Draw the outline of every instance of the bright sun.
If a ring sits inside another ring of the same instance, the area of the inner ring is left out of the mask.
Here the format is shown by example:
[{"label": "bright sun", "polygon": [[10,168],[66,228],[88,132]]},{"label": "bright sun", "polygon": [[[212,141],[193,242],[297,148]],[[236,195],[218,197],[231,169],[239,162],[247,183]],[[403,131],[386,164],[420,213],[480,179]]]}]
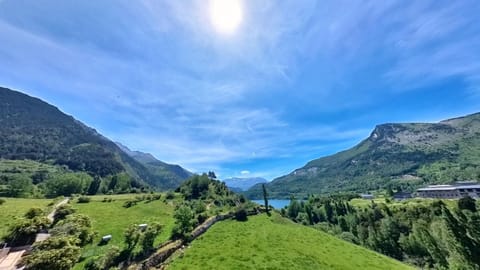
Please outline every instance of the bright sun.
[{"label": "bright sun", "polygon": [[210,0],[210,18],[211,22],[216,30],[221,33],[229,34],[234,33],[242,21],[243,15],[242,5],[241,0]]}]

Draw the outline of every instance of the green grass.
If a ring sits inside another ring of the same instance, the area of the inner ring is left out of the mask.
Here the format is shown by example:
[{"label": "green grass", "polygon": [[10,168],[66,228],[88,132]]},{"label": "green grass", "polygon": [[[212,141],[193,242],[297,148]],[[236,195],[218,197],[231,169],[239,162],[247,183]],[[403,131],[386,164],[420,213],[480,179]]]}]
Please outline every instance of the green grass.
[{"label": "green grass", "polygon": [[51,199],[34,199],[12,198],[2,198],[6,200],[6,202],[0,206],[0,238],[4,236],[10,226],[15,223],[18,219],[23,217],[26,212],[31,208],[36,207],[42,208],[48,211],[48,204],[54,201]]},{"label": "green grass", "polygon": [[[77,213],[84,214],[91,218],[94,231],[99,232],[93,244],[84,247],[82,256],[86,258],[73,269],[81,270],[90,257],[103,254],[107,249],[113,245],[123,248],[123,233],[126,228],[132,224],[137,224],[158,222],[164,225],[161,233],[156,240],[156,244],[166,241],[170,237],[174,222],[173,216],[174,206],[173,202],[164,203],[163,199],[166,194],[162,194],[162,199],[148,203],[144,201],[140,202],[135,206],[128,208],[122,207],[125,201],[133,198],[138,195],[127,195],[97,196],[92,196],[92,202],[84,204],[78,204],[74,199],[73,207],[77,209]],[[113,236],[108,245],[102,246],[97,246],[102,236],[109,234]],[[110,198],[115,201],[110,202],[102,202],[103,198]]]},{"label": "green grass", "polygon": [[265,215],[249,217],[248,222],[224,221],[216,224],[210,230],[193,242],[189,248],[169,265],[168,270],[199,269],[340,269],[400,269],[414,269],[397,261],[359,246],[354,245],[314,229],[293,223],[275,213],[271,218]]}]

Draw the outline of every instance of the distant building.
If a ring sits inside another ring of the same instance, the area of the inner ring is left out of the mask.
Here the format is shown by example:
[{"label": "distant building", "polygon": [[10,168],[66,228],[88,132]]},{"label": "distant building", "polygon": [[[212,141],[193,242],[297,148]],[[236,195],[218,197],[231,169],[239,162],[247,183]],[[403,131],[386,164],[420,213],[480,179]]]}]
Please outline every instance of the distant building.
[{"label": "distant building", "polygon": [[475,184],[467,184],[445,185],[432,185],[424,188],[420,188],[417,190],[417,194],[419,197],[428,198],[451,199],[458,199],[467,196],[469,196],[476,199],[480,197],[480,184]]},{"label": "distant building", "polygon": [[372,200],[374,199],[374,195],[372,194],[360,194],[360,197],[363,199],[368,200]]},{"label": "distant building", "polygon": [[394,194],[393,197],[396,200],[406,200],[412,198],[412,193],[406,192],[398,192]]}]

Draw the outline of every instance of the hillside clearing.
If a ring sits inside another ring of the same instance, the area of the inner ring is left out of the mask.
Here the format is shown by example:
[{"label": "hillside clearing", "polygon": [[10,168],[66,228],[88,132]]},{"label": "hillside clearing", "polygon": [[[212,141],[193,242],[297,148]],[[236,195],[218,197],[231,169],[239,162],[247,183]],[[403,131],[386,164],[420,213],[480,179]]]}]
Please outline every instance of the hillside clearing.
[{"label": "hillside clearing", "polygon": [[8,230],[11,225],[15,223],[18,219],[22,218],[27,211],[31,208],[35,207],[44,209],[47,214],[48,210],[48,205],[54,201],[51,199],[35,199],[13,198],[1,198],[6,201],[0,207],[0,238],[3,237]]},{"label": "hillside clearing", "polygon": [[[99,232],[93,243],[86,246],[83,250],[82,257],[86,258],[74,268],[80,270],[88,259],[93,256],[101,255],[113,245],[123,248],[124,231],[130,224],[139,224],[157,222],[161,223],[163,227],[161,234],[156,239],[156,244],[166,241],[170,236],[174,222],[173,216],[174,206],[174,201],[163,202],[164,194],[162,194],[162,199],[150,202],[143,201],[129,208],[122,207],[125,202],[139,195],[130,195],[94,196],[91,197],[91,202],[83,204],[79,203],[73,203],[73,208],[77,209],[77,213],[89,216],[92,222],[93,230]],[[112,235],[112,239],[108,245],[98,246],[101,237],[105,235]],[[102,202],[104,198],[114,200],[110,202]]]},{"label": "hillside clearing", "polygon": [[325,233],[293,223],[275,214],[271,218],[264,215],[250,217],[247,222],[227,221],[221,222],[215,225],[206,233],[193,242],[189,248],[172,262],[167,269],[171,270],[186,269],[332,269],[414,269],[395,260],[374,252],[338,239]]}]

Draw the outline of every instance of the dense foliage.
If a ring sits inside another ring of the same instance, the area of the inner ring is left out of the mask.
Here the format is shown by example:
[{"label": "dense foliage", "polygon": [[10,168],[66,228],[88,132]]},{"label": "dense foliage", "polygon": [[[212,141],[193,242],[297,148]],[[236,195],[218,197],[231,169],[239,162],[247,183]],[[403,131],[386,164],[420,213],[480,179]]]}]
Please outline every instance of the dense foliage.
[{"label": "dense foliage", "polygon": [[[92,176],[104,178],[117,175],[123,172],[128,173],[133,180],[130,189],[146,183],[164,189],[175,188],[179,183],[178,179],[172,179],[173,175],[184,173],[183,169],[173,166],[160,166],[155,163],[143,164],[127,154],[114,143],[72,117],[62,113],[59,109],[40,100],[9,89],[0,87],[0,160],[33,160],[44,164],[57,165],[67,168],[71,171],[88,173]],[[11,185],[8,196],[21,196],[22,190]],[[37,184],[36,180],[42,181],[42,171],[37,171],[32,183]],[[25,181],[24,177],[19,180]]]},{"label": "dense foliage", "polygon": [[[350,242],[364,246],[399,260],[403,260],[416,265],[425,269],[480,269],[480,214],[472,207],[455,206],[447,207],[443,201],[433,201],[411,204],[395,204],[391,205],[373,202],[365,207],[355,207],[345,200],[315,197],[311,196],[308,201],[302,201],[292,200],[287,209],[282,209],[282,214],[295,221],[330,233]],[[460,205],[464,205],[465,201],[460,201]]]},{"label": "dense foliage", "polygon": [[190,232],[198,225],[205,221],[207,218],[220,213],[236,213],[240,220],[245,221],[247,209],[255,206],[247,201],[243,195],[239,195],[229,190],[225,183],[215,179],[215,174],[209,171],[209,174],[195,175],[183,183],[176,191],[182,194],[185,199],[184,203],[178,206],[175,211],[174,216],[176,221],[172,233],[172,238],[182,238],[188,240]]},{"label": "dense foliage", "polygon": [[[391,188],[412,191],[429,183],[450,183],[456,181],[474,180],[480,178],[480,113],[460,118],[448,120],[435,124],[386,124],[377,126],[369,137],[353,148],[336,154],[311,161],[303,167],[289,174],[276,179],[267,185],[272,198],[289,198],[292,193],[306,198],[309,194],[324,194],[343,191],[364,192],[375,190]],[[262,185],[257,185],[248,192],[248,197],[262,199]]]},{"label": "dense foliage", "polygon": [[[34,243],[31,254],[24,257],[22,261],[25,265],[27,269],[36,270],[50,270],[52,269],[67,270],[71,269],[78,261],[81,255],[81,247],[91,243],[95,234],[92,229],[90,218],[84,215],[76,214],[72,211],[65,212],[61,219],[57,219],[50,231],[51,236],[46,240]],[[30,211],[26,214],[33,213],[40,214],[40,211]],[[40,228],[36,228],[35,233],[40,232]],[[72,209],[65,206],[64,209]],[[39,216],[35,218],[47,218]]]}]

